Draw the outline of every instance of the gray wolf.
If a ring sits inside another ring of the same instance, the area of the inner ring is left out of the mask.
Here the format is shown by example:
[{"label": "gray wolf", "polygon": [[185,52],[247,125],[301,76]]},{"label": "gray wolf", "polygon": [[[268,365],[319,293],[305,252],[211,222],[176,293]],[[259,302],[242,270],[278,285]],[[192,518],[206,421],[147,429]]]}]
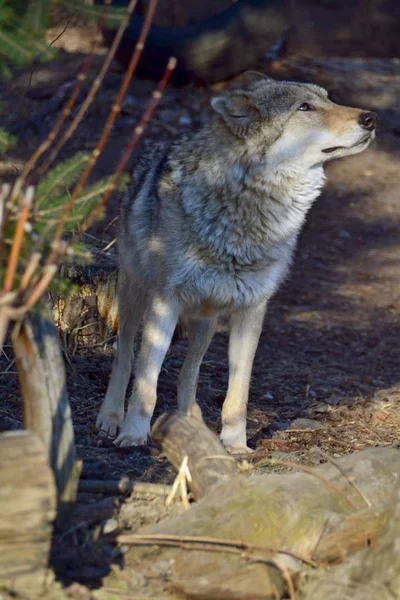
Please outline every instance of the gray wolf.
[{"label": "gray wolf", "polygon": [[[246,415],[251,371],[268,301],[288,272],[299,232],[309,209],[320,193],[324,183],[324,162],[362,152],[374,138],[377,119],[375,113],[335,104],[324,89],[315,85],[276,81],[263,77],[243,89],[229,92],[212,100],[213,116],[201,130],[156,149],[151,157],[144,158],[135,171],[131,185],[122,202],[119,237],[119,300],[120,322],[118,348],[107,393],[97,420],[97,427],[112,436],[120,432],[114,443],[120,446],[146,444],[155,405],[158,376],[178,321],[182,319],[187,323],[189,340],[187,355],[179,375],[177,397],[179,410],[200,415],[200,410],[196,404],[196,388],[201,362],[211,340],[219,316],[229,317],[229,385],[222,411],[221,441],[232,452],[247,452]],[[142,341],[136,364],[133,390],[124,418],[124,399],[131,372],[134,338],[143,320]]]}]

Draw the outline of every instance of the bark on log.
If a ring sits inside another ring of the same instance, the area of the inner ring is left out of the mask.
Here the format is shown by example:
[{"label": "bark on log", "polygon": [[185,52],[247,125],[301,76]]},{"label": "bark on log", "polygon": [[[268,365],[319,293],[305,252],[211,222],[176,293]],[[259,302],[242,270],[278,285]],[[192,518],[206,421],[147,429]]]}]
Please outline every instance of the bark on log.
[{"label": "bark on log", "polygon": [[235,460],[225,451],[216,435],[199,419],[191,418],[180,412],[170,412],[160,416],[152,428],[152,439],[161,445],[163,451],[175,468],[179,469],[185,456],[188,456],[188,464],[192,479],[189,485],[195,499],[199,499],[204,496],[216,485],[228,481],[238,474]]},{"label": "bark on log", "polygon": [[50,319],[44,315],[28,314],[20,325],[13,330],[12,338],[23,402],[23,415],[24,427],[35,432],[43,443],[48,455],[49,463],[54,472],[58,493],[59,508],[66,508],[75,501],[79,476],[79,466],[76,459],[76,452],[70,407],[66,388],[65,369],[56,328]]},{"label": "bark on log", "polygon": [[[317,477],[305,472],[282,474],[257,475],[249,477],[237,476],[215,487],[188,511],[178,517],[142,530],[145,535],[163,535],[164,543],[168,536],[176,536],[175,548],[156,547],[157,539],[150,543],[146,550],[135,548],[125,555],[125,570],[139,561],[153,573],[161,572],[173,581],[173,588],[188,597],[213,597],[238,598],[237,580],[248,596],[262,594],[267,598],[280,598],[285,584],[285,577],[278,567],[293,573],[305,568],[303,562],[286,555],[287,550],[303,558],[321,561],[336,561],[361,548],[366,556],[381,542],[380,536],[389,522],[392,506],[391,499],[400,477],[400,453],[397,449],[375,448],[350,455],[338,461],[339,467],[329,463],[315,468]],[[177,467],[182,456],[192,456],[192,437],[181,433],[189,430],[189,424],[181,425],[187,419],[200,437],[203,425],[181,414],[177,422],[179,427],[166,429],[165,437],[177,436],[174,442],[163,443],[164,451],[172,457]],[[250,545],[239,555],[220,548],[212,548],[204,543],[202,549],[187,538],[192,536],[225,540],[238,540]],[[122,572],[111,576],[110,588],[123,581],[122,589],[126,594],[134,591]],[[249,561],[257,563],[259,568],[246,577]],[[327,597],[325,593],[307,596],[307,600]],[[128,536],[122,536],[121,543],[129,543]],[[194,479],[198,471],[192,467],[191,474]]]},{"label": "bark on log", "polygon": [[52,536],[53,521],[56,513],[56,490],[53,474],[48,463],[46,451],[38,436],[29,430],[0,434],[0,586],[30,599],[37,598],[52,581],[48,569],[48,560]]},{"label": "bark on log", "polygon": [[301,600],[313,600],[318,597],[327,600],[386,600],[400,599],[400,488],[398,486],[387,505],[388,513],[385,526],[374,544],[357,552],[341,564],[333,567],[329,571],[321,570],[304,578],[300,587],[301,595]]}]

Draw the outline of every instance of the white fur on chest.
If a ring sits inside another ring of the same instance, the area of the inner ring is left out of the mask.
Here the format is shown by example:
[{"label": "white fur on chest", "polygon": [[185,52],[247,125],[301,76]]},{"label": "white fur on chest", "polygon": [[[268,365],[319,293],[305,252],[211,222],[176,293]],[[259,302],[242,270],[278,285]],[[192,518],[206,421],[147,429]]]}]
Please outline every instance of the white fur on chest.
[{"label": "white fur on chest", "polygon": [[[205,259],[194,247],[186,254],[185,261],[175,272],[176,288],[184,305],[189,306],[204,303],[223,310],[254,305],[272,296],[287,272],[298,235],[308,210],[320,193],[324,180],[322,167],[304,170],[298,167],[272,169],[261,166],[242,177],[244,184],[241,191],[231,198],[227,192],[223,197],[211,196],[205,204],[192,202],[186,206],[192,214],[201,246],[206,252]],[[233,178],[239,177],[240,173],[234,172]]]}]

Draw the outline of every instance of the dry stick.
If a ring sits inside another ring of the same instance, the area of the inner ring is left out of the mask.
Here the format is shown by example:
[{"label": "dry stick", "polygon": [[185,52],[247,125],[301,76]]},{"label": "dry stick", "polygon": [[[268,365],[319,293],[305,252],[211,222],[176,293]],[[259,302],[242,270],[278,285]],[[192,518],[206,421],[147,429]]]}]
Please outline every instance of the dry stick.
[{"label": "dry stick", "polygon": [[6,224],[8,220],[9,212],[8,204],[7,199],[10,193],[11,187],[9,184],[2,184],[0,191],[0,261],[2,260],[5,242],[4,235]]},{"label": "dry stick", "polygon": [[171,57],[164,72],[163,76],[156,89],[152,94],[152,97],[138,125],[136,126],[132,135],[118,164],[110,182],[99,203],[93,209],[83,224],[79,233],[73,238],[73,242],[77,241],[81,234],[86,232],[94,222],[108,201],[112,193],[116,187],[121,174],[132,152],[135,147],[160,99],[170,77],[172,72],[175,67],[177,62],[175,58]]},{"label": "dry stick", "polygon": [[356,510],[359,508],[354,505],[352,501],[343,493],[341,489],[334,484],[323,476],[316,472],[312,469],[304,465],[285,460],[266,458],[260,461],[253,466],[256,467],[261,466],[267,463],[273,465],[279,465],[297,469],[301,470],[313,476],[318,479],[340,496],[343,497],[352,509]]},{"label": "dry stick", "polygon": [[[59,241],[57,246],[53,243],[53,261],[48,260],[42,271],[42,276],[37,283],[22,306],[18,309],[14,309],[13,316],[16,318],[21,317],[37,301],[51,281],[57,270],[56,262],[68,251],[69,246],[77,240],[82,232],[86,231],[95,220],[98,213],[108,200],[123,170],[132,150],[143,131],[168,81],[172,71],[176,64],[176,59],[171,58],[155,92],[153,92],[151,100],[139,124],[136,128],[115,171],[109,188],[104,194],[99,204],[91,212],[85,222],[80,233],[73,237],[69,243]],[[24,290],[35,271],[29,263],[23,275]],[[31,262],[35,259],[33,254]]]},{"label": "dry stick", "polygon": [[3,306],[5,307],[0,307],[0,351],[2,350],[4,341],[8,330],[8,326],[10,321],[12,317],[12,310],[7,306]]},{"label": "dry stick", "polygon": [[1,227],[3,223],[3,219],[5,211],[5,203],[6,199],[9,194],[11,188],[9,184],[2,184],[1,188],[0,189],[0,227]]},{"label": "dry stick", "polygon": [[15,310],[15,314],[20,317],[32,307],[45,291],[57,271],[57,265],[51,264],[43,267],[42,271],[42,275],[35,287],[33,288],[25,302],[22,306]]},{"label": "dry stick", "polygon": [[42,254],[39,252],[34,252],[31,256],[26,267],[24,272],[21,278],[19,288],[20,291],[25,291],[36,269],[39,264]]},{"label": "dry stick", "polygon": [[21,201],[21,208],[18,217],[10,254],[7,266],[3,290],[6,293],[10,292],[12,288],[16,271],[23,238],[25,229],[25,226],[28,219],[34,195],[34,190],[33,186],[28,186]]},{"label": "dry stick", "polygon": [[[15,182],[11,199],[13,202],[19,193],[24,183],[39,159],[50,146],[58,134],[65,121],[70,114],[85,81],[94,56],[94,53],[97,43],[96,39],[92,43],[90,51],[83,64],[70,97],[49,134],[46,139],[42,142],[27,162],[21,174]],[[109,6],[112,0],[106,0],[99,23],[98,28],[100,29],[105,21],[109,8]],[[41,168],[38,173],[42,175],[45,169]]]},{"label": "dry stick", "polygon": [[324,458],[334,466],[346,480],[354,489],[366,505],[368,507],[372,506],[371,502],[366,498],[353,479],[347,475],[338,462],[336,461],[330,456],[326,453],[320,450],[320,455]]},{"label": "dry stick", "polygon": [[146,545],[163,545],[180,546],[186,548],[186,544],[197,544],[207,546],[207,551],[215,547],[235,549],[239,551],[256,551],[287,555],[308,565],[313,567],[317,567],[318,563],[309,558],[288,550],[284,550],[274,547],[248,543],[236,540],[230,540],[207,537],[199,536],[182,536],[170,534],[128,534],[118,536],[117,540],[119,544]]},{"label": "dry stick", "polygon": [[126,13],[122,19],[119,27],[108,52],[98,75],[95,79],[84,101],[70,126],[56,145],[46,162],[40,170],[40,174],[44,173],[49,167],[56,157],[60,150],[70,138],[78,126],[84,116],[95,96],[110,66],[132,14],[137,4],[137,0],[130,0]]},{"label": "dry stick", "polygon": [[136,494],[160,496],[168,496],[171,490],[171,485],[155,484],[144,482],[135,482],[126,478],[122,478],[119,480],[80,480],[79,485],[79,491],[89,493],[108,494],[132,493]]},{"label": "dry stick", "polygon": [[275,563],[275,565],[281,572],[284,578],[287,585],[290,600],[296,600],[296,595],[292,576],[286,566],[279,564]]},{"label": "dry stick", "polygon": [[61,216],[53,239],[53,251],[47,260],[47,264],[52,263],[57,256],[57,247],[59,243],[66,223],[76,200],[84,186],[99,156],[103,150],[115,121],[115,120],[121,109],[121,105],[126,94],[132,77],[143,49],[155,10],[157,0],[150,0],[150,2],[144,23],[137,43],[134,50],[128,67],[114,103],[109,112],[107,119],[100,137],[84,171],[77,182]]},{"label": "dry stick", "polygon": [[[32,307],[42,294],[53,278],[57,270],[56,264],[61,257],[65,255],[71,244],[75,243],[81,234],[85,232],[96,219],[99,213],[105,205],[114,189],[130,155],[153,112],[158,102],[176,64],[176,58],[170,58],[163,76],[154,92],[147,108],[127,145],[125,150],[111,180],[110,184],[104,193],[100,201],[89,214],[82,227],[80,232],[74,236],[68,243],[59,241],[58,242],[52,241],[53,250],[42,271],[42,277],[30,293],[23,306],[18,309],[16,315],[21,316]],[[25,281],[25,277],[29,264],[23,276]]]},{"label": "dry stick", "polygon": [[117,215],[110,221],[104,229],[102,233],[103,236],[118,220],[119,218],[119,215]]}]

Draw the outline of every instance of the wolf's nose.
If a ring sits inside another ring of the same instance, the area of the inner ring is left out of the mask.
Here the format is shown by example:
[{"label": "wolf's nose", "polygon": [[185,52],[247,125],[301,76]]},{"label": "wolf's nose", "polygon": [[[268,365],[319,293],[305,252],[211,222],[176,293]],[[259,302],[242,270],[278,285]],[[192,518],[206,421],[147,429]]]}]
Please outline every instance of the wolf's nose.
[{"label": "wolf's nose", "polygon": [[376,127],[377,120],[378,118],[376,114],[372,112],[365,112],[360,115],[358,123],[365,129],[369,131],[373,131]]}]

